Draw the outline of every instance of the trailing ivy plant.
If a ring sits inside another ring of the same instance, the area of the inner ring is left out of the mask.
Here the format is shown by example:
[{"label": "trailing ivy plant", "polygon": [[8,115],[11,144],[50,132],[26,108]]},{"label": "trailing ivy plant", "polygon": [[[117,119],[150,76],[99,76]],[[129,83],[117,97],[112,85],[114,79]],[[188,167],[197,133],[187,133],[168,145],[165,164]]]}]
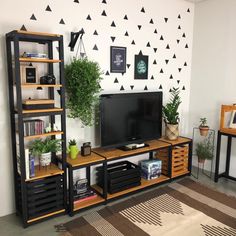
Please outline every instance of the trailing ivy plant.
[{"label": "trailing ivy plant", "polygon": [[101,76],[101,72],[98,63],[90,61],[86,58],[80,59],[76,59],[74,58],[71,63],[65,66],[65,70],[66,90],[67,94],[66,98],[66,104],[69,111],[68,117],[73,118],[80,118],[83,125],[88,126],[92,126],[94,122],[94,115],[99,99],[99,93],[101,90],[100,86]]},{"label": "trailing ivy plant", "polygon": [[171,94],[169,102],[164,106],[163,105],[163,110],[162,110],[164,122],[170,124],[174,124],[172,125],[178,124],[179,120],[179,114],[178,110],[179,106],[181,103],[181,99],[179,93],[180,93],[179,88],[172,88],[170,94]]}]

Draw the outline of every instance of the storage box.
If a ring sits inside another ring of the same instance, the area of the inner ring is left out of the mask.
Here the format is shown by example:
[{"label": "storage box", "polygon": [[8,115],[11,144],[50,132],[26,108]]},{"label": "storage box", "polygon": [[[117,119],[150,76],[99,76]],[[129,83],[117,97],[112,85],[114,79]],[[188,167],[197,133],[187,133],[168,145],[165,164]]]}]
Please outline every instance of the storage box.
[{"label": "storage box", "polygon": [[22,106],[23,104],[23,109],[27,110],[40,109],[49,109],[54,108],[54,104],[55,102],[54,100],[46,99],[27,99],[29,100],[24,100]]},{"label": "storage box", "polygon": [[148,180],[153,179],[160,177],[161,174],[162,162],[161,160],[156,159],[154,160],[144,160],[139,162],[141,169],[141,175],[143,178]]},{"label": "storage box", "polygon": [[[108,184],[108,192],[111,194],[133,187],[141,185],[141,178],[140,167],[128,161],[122,161],[116,163],[110,164],[107,166],[108,178],[107,180]],[[98,167],[97,170],[97,182],[98,186],[103,187],[103,171],[104,173],[103,167]]]}]

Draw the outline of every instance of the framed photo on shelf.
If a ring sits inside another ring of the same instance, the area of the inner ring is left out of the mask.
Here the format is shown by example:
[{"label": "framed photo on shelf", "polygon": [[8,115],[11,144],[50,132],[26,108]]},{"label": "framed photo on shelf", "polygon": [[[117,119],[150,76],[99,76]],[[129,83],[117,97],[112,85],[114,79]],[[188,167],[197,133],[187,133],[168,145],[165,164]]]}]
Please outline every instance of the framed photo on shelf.
[{"label": "framed photo on shelf", "polygon": [[38,82],[38,80],[37,67],[29,65],[21,65],[20,70],[21,68],[21,83],[24,84],[37,84]]},{"label": "framed photo on shelf", "polygon": [[232,111],[230,122],[229,127],[230,128],[236,128],[236,110]]},{"label": "framed photo on shelf", "polygon": [[121,47],[111,46],[110,49],[110,72],[113,73],[125,73],[126,71],[126,47]]}]

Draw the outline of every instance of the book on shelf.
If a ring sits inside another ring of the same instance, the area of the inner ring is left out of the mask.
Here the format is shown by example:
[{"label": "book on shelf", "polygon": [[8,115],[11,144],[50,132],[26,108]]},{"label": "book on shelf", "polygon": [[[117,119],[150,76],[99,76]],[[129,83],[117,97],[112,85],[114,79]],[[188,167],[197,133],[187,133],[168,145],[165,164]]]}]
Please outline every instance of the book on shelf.
[{"label": "book on shelf", "polygon": [[84,201],[90,199],[96,198],[97,196],[96,192],[90,188],[88,188],[86,192],[81,193],[77,194],[74,195],[74,203],[76,203]]},{"label": "book on shelf", "polygon": [[26,136],[39,135],[44,133],[44,121],[39,119],[35,119],[33,120],[28,120],[24,121],[24,136]]},{"label": "book on shelf", "polygon": [[[26,180],[30,179],[30,166],[29,168],[30,162],[29,158],[30,152],[29,154],[29,149],[25,149],[25,156],[24,154],[25,158],[24,157],[25,165],[25,172]],[[19,144],[17,144],[17,170],[20,175],[21,175],[21,169],[20,167],[21,163],[21,159],[20,154]]]}]

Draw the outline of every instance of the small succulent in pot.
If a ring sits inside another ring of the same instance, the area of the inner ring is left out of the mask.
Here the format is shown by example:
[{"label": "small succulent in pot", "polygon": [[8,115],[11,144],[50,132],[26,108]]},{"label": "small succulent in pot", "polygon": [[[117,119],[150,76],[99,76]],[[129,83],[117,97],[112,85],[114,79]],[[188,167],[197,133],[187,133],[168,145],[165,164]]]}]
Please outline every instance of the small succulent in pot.
[{"label": "small succulent in pot", "polygon": [[200,123],[199,127],[200,133],[201,136],[205,136],[206,137],[208,135],[209,127],[207,124],[207,118],[203,117],[201,118],[200,119]]}]

